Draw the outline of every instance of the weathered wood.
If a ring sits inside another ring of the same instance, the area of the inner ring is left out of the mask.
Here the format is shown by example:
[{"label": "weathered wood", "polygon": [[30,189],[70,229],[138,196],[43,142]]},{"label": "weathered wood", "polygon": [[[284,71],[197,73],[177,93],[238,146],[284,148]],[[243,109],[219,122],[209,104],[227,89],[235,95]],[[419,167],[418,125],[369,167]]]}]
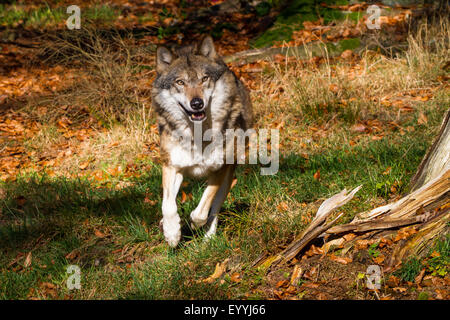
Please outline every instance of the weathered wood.
[{"label": "weathered wood", "polygon": [[[334,227],[327,230],[325,234],[341,234],[349,232],[366,232],[376,230],[391,229],[419,223],[418,232],[409,238],[397,244],[388,262],[389,268],[395,268],[408,256],[414,255],[419,256],[427,254],[427,248],[431,247],[436,239],[449,232],[450,210],[449,204],[450,200],[450,124],[450,109],[445,115],[438,134],[422,161],[415,175],[411,181],[411,193],[397,201],[370,211],[358,214],[351,223]],[[334,239],[335,243],[344,244],[340,239]],[[329,248],[334,244],[330,242],[324,246]],[[353,242],[361,238],[361,236],[352,240]],[[352,244],[347,243],[347,247]]]},{"label": "weathered wood", "polygon": [[326,225],[322,225],[334,210],[342,206],[352,199],[356,193],[363,186],[359,186],[347,194],[346,189],[324,201],[319,208],[313,220],[307,229],[306,229],[286,248],[278,255],[270,257],[263,262],[264,267],[268,267],[284,263],[292,259],[313,240],[332,226],[340,217],[342,213]]},{"label": "weathered wood", "polygon": [[386,219],[371,221],[364,221],[356,223],[352,223],[341,225],[336,226],[331,228],[326,231],[327,234],[336,234],[350,232],[363,232],[375,230],[388,229],[400,227],[414,224],[418,223],[422,223],[428,220],[434,216],[430,211],[429,213],[422,214],[414,217],[401,219],[396,219],[384,220]]},{"label": "weathered wood", "polygon": [[416,211],[422,207],[426,207],[450,191],[450,169],[447,170],[442,172],[436,177],[418,189],[395,202],[374,209],[369,212],[360,213],[354,217],[353,223],[356,223],[360,221],[369,221],[381,216],[391,219],[403,218],[408,217],[416,213]]},{"label": "weathered wood", "polygon": [[418,168],[417,172],[411,180],[410,185],[412,191],[416,190],[429,181],[437,176],[441,172],[450,169],[450,108],[445,115],[440,129],[438,134]]},{"label": "weathered wood", "polygon": [[342,206],[352,199],[357,192],[361,189],[362,185],[360,185],[347,194],[347,190],[346,189],[324,201],[319,208],[313,220],[307,228],[305,229],[300,237],[305,235],[323,223],[334,210]]},{"label": "weathered wood", "polygon": [[291,243],[286,249],[282,251],[272,263],[274,265],[282,264],[292,259],[303,249],[310,243],[334,224],[334,222],[343,214],[341,214],[331,222],[325,225],[326,226],[321,226],[317,227],[308,233],[304,236]]},{"label": "weathered wood", "polygon": [[404,259],[409,256],[424,256],[428,254],[430,249],[437,238],[449,232],[450,214],[449,208],[437,216],[420,226],[418,232],[405,241],[398,244],[395,248],[387,264],[390,268],[394,268],[406,260]]},{"label": "weathered wood", "polygon": [[407,255],[419,255],[424,253],[438,237],[449,231],[450,213],[450,180],[449,153],[450,149],[449,134],[449,111],[447,111],[438,136],[423,161],[418,171],[417,178],[414,182],[415,190],[395,202],[356,215],[351,223],[331,227],[340,216],[324,225],[333,210],[348,202],[361,187],[355,188],[349,195],[345,190],[323,202],[310,225],[286,248],[280,253],[264,260],[260,265],[267,268],[284,263],[292,259],[316,238],[332,234],[340,234],[352,232],[362,234],[346,242],[344,237],[332,240],[326,243],[323,248],[327,252],[331,247],[344,245],[344,252],[348,251],[358,239],[362,239],[369,235],[374,237],[383,235],[382,229],[389,233],[393,229],[420,223],[418,232],[408,239],[398,244],[389,262],[389,267],[396,267]]},{"label": "weathered wood", "polygon": [[[332,221],[324,225],[324,223],[333,211],[337,208],[348,202],[361,187],[357,187],[349,194],[344,190],[323,202],[310,225],[286,248],[280,253],[264,260],[261,265],[267,268],[282,264],[292,259],[316,238],[329,234],[339,234],[352,232],[365,234],[382,230],[397,228],[419,223],[423,226],[440,226],[434,232],[428,227],[422,231],[424,241],[431,239],[430,235],[435,235],[442,231],[446,223],[442,224],[440,221],[448,221],[449,207],[438,213],[432,210],[423,213],[423,208],[434,207],[431,205],[437,203],[441,205],[447,199],[450,192],[450,170],[447,170],[414,192],[395,202],[372,210],[363,220],[355,219],[351,223],[332,227],[340,215]],[[397,256],[402,257],[413,248],[423,247],[421,238],[414,237],[415,241],[408,245],[409,250],[399,247]],[[335,239],[325,244],[326,251],[335,244],[343,245],[344,241]],[[439,221],[434,224],[428,224],[432,221]],[[438,219],[443,217],[446,219]]]}]

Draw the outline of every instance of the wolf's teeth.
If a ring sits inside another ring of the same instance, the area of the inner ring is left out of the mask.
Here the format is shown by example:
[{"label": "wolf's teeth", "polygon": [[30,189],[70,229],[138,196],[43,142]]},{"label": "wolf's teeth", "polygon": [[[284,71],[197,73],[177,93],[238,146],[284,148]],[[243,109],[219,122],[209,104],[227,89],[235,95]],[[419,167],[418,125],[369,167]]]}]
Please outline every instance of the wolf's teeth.
[{"label": "wolf's teeth", "polygon": [[199,113],[195,113],[191,114],[191,119],[196,120],[203,120],[205,117],[205,113],[201,112]]}]

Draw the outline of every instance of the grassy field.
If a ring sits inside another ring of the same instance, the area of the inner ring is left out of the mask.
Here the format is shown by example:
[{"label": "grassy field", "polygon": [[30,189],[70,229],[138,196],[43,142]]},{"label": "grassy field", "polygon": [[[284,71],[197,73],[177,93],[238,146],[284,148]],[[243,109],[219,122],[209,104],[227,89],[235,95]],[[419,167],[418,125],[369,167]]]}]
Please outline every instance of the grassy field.
[{"label": "grassy field", "polygon": [[[258,128],[275,128],[281,130],[280,165],[277,175],[261,176],[259,166],[238,165],[237,180],[221,211],[217,235],[207,242],[203,241],[202,231],[188,231],[189,215],[199,201],[205,185],[203,181],[185,180],[179,198],[179,211],[187,233],[178,249],[169,249],[158,226],[161,216],[161,168],[158,157],[158,143],[154,115],[145,96],[145,85],[154,74],[151,65],[141,52],[122,50],[127,44],[116,50],[94,41],[93,51],[83,61],[77,48],[64,56],[75,55],[84,68],[73,66],[69,60],[63,60],[82,80],[65,89],[64,93],[40,99],[30,99],[19,110],[40,124],[36,134],[23,140],[23,147],[30,155],[31,162],[43,161],[40,156],[67,140],[67,131],[60,121],[65,117],[76,132],[88,119],[95,119],[95,129],[79,142],[68,140],[75,152],[66,152],[42,169],[27,168],[14,179],[5,179],[0,185],[0,299],[273,299],[265,269],[253,267],[260,255],[277,253],[307,226],[322,201],[345,188],[350,189],[362,184],[362,188],[351,202],[343,207],[342,223],[350,221],[355,214],[385,203],[407,191],[409,181],[437,132],[444,113],[450,106],[448,83],[448,64],[450,31],[448,21],[441,20],[433,24],[424,24],[408,37],[408,48],[392,57],[371,51],[347,58],[302,61],[289,57],[283,62],[262,62],[257,78],[249,82]],[[69,290],[66,284],[70,274],[66,271],[69,265],[79,266],[81,273],[81,290]],[[209,281],[216,267],[227,259],[227,270],[221,278]],[[411,260],[402,271],[405,279],[421,270]],[[11,15],[0,15],[0,23],[13,24]],[[60,107],[71,101],[78,113]],[[68,47],[55,44],[52,50]],[[288,278],[291,270],[282,270]],[[44,104],[47,112],[40,111]]]}]

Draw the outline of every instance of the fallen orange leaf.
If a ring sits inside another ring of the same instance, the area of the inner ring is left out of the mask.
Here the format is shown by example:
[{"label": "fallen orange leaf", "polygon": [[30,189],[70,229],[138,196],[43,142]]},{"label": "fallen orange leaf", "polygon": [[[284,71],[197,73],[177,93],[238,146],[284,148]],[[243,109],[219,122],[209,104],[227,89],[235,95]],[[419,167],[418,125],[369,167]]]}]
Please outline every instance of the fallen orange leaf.
[{"label": "fallen orange leaf", "polygon": [[318,170],[314,173],[313,177],[315,180],[319,180],[320,178],[320,170]]},{"label": "fallen orange leaf", "polygon": [[105,234],[100,231],[96,229],[95,228],[94,232],[97,237],[102,238],[106,236]]},{"label": "fallen orange leaf", "polygon": [[79,169],[83,170],[87,168],[89,164],[89,161],[85,161],[81,163],[80,162]]},{"label": "fallen orange leaf", "polygon": [[420,113],[417,121],[419,125],[426,124],[427,124],[428,120],[427,116],[423,113]]},{"label": "fallen orange leaf", "polygon": [[381,254],[379,255],[375,258],[373,258],[373,260],[376,264],[381,265],[384,260],[385,260],[385,256]]},{"label": "fallen orange leaf", "polygon": [[218,263],[216,264],[215,271],[207,278],[200,281],[201,282],[211,283],[216,279],[217,279],[222,276],[222,275],[225,271],[228,263],[230,259],[228,258],[221,263]]},{"label": "fallen orange leaf", "polygon": [[27,255],[24,262],[24,267],[27,268],[31,265],[32,259],[32,255],[31,250]]},{"label": "fallen orange leaf", "polygon": [[233,282],[237,283],[241,282],[241,277],[239,273],[235,273],[231,275],[230,280]]},{"label": "fallen orange leaf", "polygon": [[335,256],[333,253],[330,257],[330,260],[343,264],[347,264],[353,261],[351,258]]},{"label": "fallen orange leaf", "polygon": [[181,203],[182,203],[186,202],[187,196],[185,192],[183,191],[182,190],[181,199]]},{"label": "fallen orange leaf", "polygon": [[279,203],[277,206],[277,210],[280,211],[284,211],[288,210],[289,207],[287,203],[283,201],[284,202]]}]

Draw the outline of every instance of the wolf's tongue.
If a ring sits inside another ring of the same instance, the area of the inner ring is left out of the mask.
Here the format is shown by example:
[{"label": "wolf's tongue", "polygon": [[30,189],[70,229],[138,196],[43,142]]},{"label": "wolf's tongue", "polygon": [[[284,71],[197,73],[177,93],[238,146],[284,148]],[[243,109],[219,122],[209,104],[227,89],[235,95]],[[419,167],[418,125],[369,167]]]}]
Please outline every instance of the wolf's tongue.
[{"label": "wolf's tongue", "polygon": [[205,117],[205,113],[203,112],[199,112],[197,113],[193,113],[191,116],[192,119],[195,120],[201,120]]}]

